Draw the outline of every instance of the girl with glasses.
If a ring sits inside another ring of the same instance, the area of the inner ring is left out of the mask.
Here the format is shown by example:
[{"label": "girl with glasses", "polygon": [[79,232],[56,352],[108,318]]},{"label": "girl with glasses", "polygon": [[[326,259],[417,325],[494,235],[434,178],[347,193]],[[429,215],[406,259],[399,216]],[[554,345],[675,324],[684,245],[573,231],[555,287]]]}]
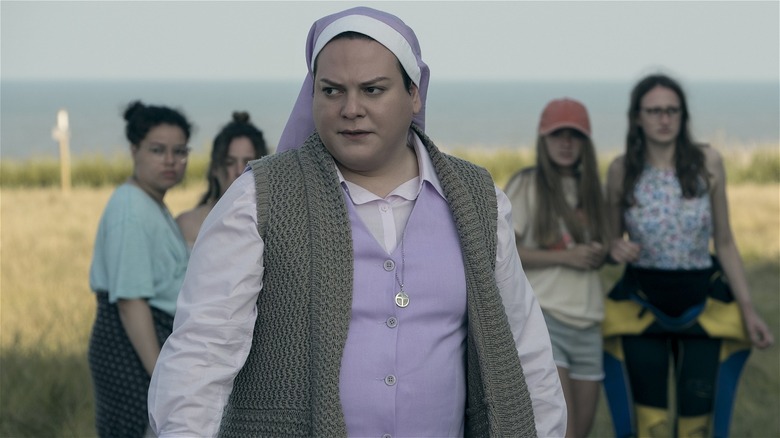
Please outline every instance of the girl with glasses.
[{"label": "girl with glasses", "polygon": [[[629,127],[625,154],[614,160],[608,169],[607,202],[612,228],[610,256],[614,262],[627,264],[624,275],[609,294],[604,325],[606,388],[617,436],[726,436],[736,382],[751,343],[758,348],[767,348],[774,342],[771,332],[753,307],[743,265],[729,223],[725,172],[721,155],[712,147],[694,142],[689,131],[689,116],[685,94],[677,82],[665,75],[651,75],[641,80],[633,89],[628,114]],[[676,411],[669,422],[667,395],[670,361],[673,365]],[[716,257],[709,255],[712,241]]]}]

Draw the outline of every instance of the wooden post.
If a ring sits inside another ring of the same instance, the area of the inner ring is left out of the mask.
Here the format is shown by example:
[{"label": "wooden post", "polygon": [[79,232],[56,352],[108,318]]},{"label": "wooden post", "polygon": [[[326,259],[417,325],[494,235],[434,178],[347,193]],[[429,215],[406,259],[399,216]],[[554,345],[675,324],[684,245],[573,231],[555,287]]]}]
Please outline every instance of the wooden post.
[{"label": "wooden post", "polygon": [[71,172],[70,161],[69,140],[70,136],[68,114],[66,109],[60,109],[57,114],[57,124],[52,133],[53,139],[58,141],[59,145],[61,181],[61,189],[64,194],[69,194],[71,187]]}]

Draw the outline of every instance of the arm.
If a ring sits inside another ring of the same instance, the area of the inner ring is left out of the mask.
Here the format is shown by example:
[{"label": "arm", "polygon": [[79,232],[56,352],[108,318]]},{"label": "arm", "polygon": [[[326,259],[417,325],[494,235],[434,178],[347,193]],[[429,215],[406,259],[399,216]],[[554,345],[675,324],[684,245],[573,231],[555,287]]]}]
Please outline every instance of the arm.
[{"label": "arm", "polygon": [[496,280],[507,315],[532,401],[537,433],[539,437],[565,436],[567,416],[566,406],[556,366],[553,360],[548,331],[540,308],[521,266],[514,242],[510,204],[505,194],[497,189],[498,209]]},{"label": "arm", "polygon": [[730,225],[726,189],[726,177],[721,155],[714,148],[704,147],[707,169],[710,175],[710,193],[714,232],[713,239],[716,253],[728,280],[735,298],[739,305],[742,313],[745,326],[751,341],[757,348],[767,348],[773,344],[773,337],[769,329],[762,319],[755,310],[750,297],[748,284],[742,260],[733,237]]},{"label": "arm", "polygon": [[218,432],[224,407],[231,392],[234,378],[243,365],[249,352],[256,315],[255,303],[262,287],[262,257],[264,246],[256,228],[256,214],[254,180],[251,172],[244,174],[231,186],[206,220],[197,245],[193,251],[178,302],[173,332],[164,345],[152,377],[149,394],[150,423],[158,436],[215,436]]},{"label": "arm", "polygon": [[574,269],[586,270],[599,268],[604,262],[606,251],[601,244],[597,243],[572,245],[568,250],[557,250],[539,249],[537,245],[529,235],[536,212],[534,173],[535,169],[526,169],[515,174],[507,184],[505,195],[510,200],[512,211],[512,220],[517,248],[523,267],[527,269],[537,269],[555,266],[562,266]]},{"label": "arm", "polygon": [[603,264],[606,254],[606,250],[602,245],[597,242],[592,242],[588,244],[577,244],[570,248],[565,250],[553,250],[533,249],[521,245],[519,236],[516,236],[517,246],[517,250],[525,268],[530,269],[542,268],[554,266],[562,266],[574,269],[585,270],[597,269]]},{"label": "arm", "polygon": [[622,191],[622,187],[624,176],[624,155],[615,159],[609,166],[607,176],[607,194],[606,198],[607,210],[607,218],[609,223],[611,239],[610,241],[609,258],[612,263],[630,263],[636,261],[639,256],[640,249],[639,245],[624,238],[625,230],[623,219],[623,213],[621,205]]},{"label": "arm", "polygon": [[147,373],[151,376],[160,351],[160,346],[155,331],[151,310],[146,300],[140,299],[130,299],[132,300],[119,299],[117,303],[120,319],[124,329],[134,349],[138,355]]}]

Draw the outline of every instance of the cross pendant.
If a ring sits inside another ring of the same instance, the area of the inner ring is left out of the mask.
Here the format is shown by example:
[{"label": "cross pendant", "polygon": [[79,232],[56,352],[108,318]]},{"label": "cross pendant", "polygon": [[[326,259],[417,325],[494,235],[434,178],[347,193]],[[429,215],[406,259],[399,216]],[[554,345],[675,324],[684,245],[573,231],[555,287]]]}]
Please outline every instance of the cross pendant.
[{"label": "cross pendant", "polygon": [[407,294],[402,290],[395,295],[395,302],[398,307],[403,308],[407,307],[409,304],[409,298]]}]

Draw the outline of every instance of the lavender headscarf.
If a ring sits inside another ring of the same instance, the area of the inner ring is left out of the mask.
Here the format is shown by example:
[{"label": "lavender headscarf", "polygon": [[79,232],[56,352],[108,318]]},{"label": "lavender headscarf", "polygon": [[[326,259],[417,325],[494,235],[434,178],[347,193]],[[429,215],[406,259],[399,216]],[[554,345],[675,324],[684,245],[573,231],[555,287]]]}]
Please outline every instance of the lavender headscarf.
[{"label": "lavender headscarf", "polygon": [[318,19],[310,29],[306,44],[306,58],[308,71],[297,100],[280,139],[276,152],[281,152],[299,147],[315,130],[312,112],[313,92],[313,77],[312,70],[314,61],[321,50],[332,38],[341,33],[351,31],[367,35],[383,45],[394,54],[417,87],[422,105],[419,113],[414,116],[413,122],[422,129],[424,129],[426,97],[430,73],[427,65],[423,62],[418,40],[412,29],[397,17],[382,11],[366,7],[356,7]]}]

